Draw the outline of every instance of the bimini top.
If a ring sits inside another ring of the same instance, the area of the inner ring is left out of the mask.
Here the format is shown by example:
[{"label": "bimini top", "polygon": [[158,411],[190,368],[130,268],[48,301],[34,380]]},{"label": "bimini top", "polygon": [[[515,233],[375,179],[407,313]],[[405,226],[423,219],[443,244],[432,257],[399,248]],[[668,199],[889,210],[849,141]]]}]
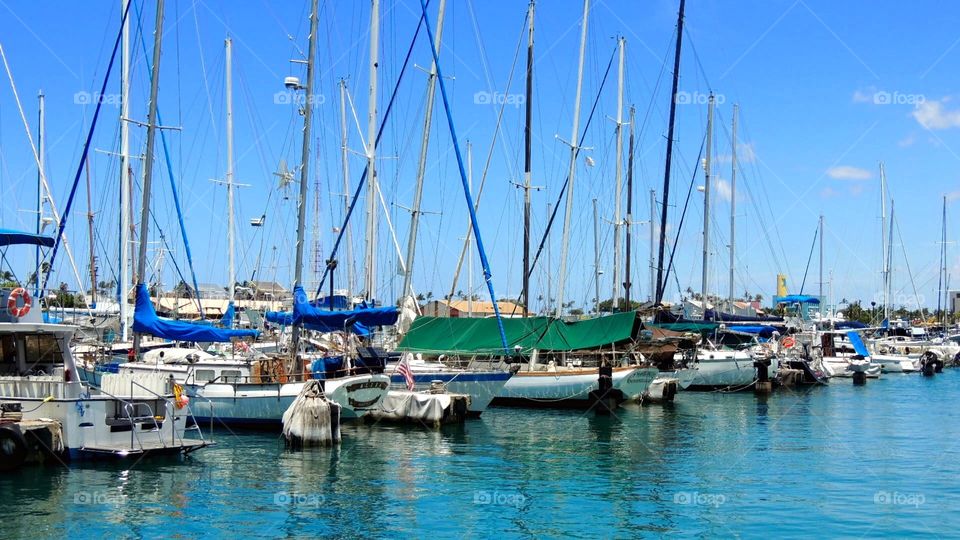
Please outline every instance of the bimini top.
[{"label": "bimini top", "polygon": [[49,248],[54,246],[55,240],[53,237],[42,236],[42,235],[0,228],[0,247],[12,245],[35,245]]},{"label": "bimini top", "polygon": [[255,330],[224,329],[202,324],[159,318],[154,309],[146,285],[141,283],[137,286],[133,330],[139,333],[144,333],[171,340],[198,342],[227,342],[236,337],[255,337],[260,333]]}]

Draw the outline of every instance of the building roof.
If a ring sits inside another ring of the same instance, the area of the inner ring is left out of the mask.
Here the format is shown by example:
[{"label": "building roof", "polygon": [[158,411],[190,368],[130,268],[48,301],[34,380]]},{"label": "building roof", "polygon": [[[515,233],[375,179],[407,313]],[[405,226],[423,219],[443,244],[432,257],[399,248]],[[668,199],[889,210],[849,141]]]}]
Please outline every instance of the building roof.
[{"label": "building roof", "polygon": [[[493,303],[489,301],[485,301],[475,300],[471,302],[467,300],[434,300],[432,303],[445,305],[462,313],[469,312],[472,304],[472,312],[493,315],[494,313]],[[507,301],[498,301],[497,305],[502,315],[508,315],[515,311],[522,314],[523,307],[513,302]]]}]

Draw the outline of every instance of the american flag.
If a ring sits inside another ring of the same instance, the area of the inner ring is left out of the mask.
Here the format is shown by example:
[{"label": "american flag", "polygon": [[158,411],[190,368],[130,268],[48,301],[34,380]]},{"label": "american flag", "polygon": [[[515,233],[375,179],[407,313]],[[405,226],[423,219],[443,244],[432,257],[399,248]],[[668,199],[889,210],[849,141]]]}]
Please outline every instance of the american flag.
[{"label": "american flag", "polygon": [[398,365],[397,368],[397,372],[403,375],[404,379],[405,379],[408,390],[412,391],[415,387],[415,382],[414,377],[411,370],[408,362],[408,358],[404,357]]}]

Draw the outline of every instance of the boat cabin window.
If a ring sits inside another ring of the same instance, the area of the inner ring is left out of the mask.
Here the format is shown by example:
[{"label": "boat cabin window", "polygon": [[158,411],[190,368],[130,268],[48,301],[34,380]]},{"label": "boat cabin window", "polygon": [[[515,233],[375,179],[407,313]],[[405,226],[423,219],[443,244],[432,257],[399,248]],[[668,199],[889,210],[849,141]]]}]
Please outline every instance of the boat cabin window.
[{"label": "boat cabin window", "polygon": [[227,369],[221,371],[221,376],[220,381],[226,383],[231,384],[240,382],[241,373],[240,370],[225,370]]},{"label": "boat cabin window", "polygon": [[6,334],[0,338],[0,375],[18,375],[17,362],[17,352],[16,341],[13,335]]},{"label": "boat cabin window", "polygon": [[[63,352],[56,336],[51,334],[8,334],[0,337],[0,375],[17,375],[52,374],[55,368],[63,367]],[[22,362],[17,358],[22,354]]]},{"label": "boat cabin window", "polygon": [[211,369],[199,369],[194,372],[194,379],[196,383],[204,383],[212,381],[215,377],[215,371]]}]

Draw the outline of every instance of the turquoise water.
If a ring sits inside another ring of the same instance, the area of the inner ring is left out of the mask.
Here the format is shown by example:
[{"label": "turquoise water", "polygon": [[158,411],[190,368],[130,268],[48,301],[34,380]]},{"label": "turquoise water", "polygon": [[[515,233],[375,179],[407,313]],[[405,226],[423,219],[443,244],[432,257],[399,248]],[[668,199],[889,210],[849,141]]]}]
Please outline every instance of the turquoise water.
[{"label": "turquoise water", "polygon": [[609,419],[574,412],[491,408],[482,419],[436,431],[404,427],[347,425],[340,448],[290,453],[275,435],[216,432],[217,446],[183,459],[34,467],[0,477],[0,491],[5,501],[0,538],[229,537],[539,537],[779,536],[798,537],[955,536],[960,534],[960,455],[960,424],[955,406],[960,393],[960,369],[927,380],[917,375],[891,375],[856,388],[847,381],[759,398],[751,394],[680,394],[672,406],[630,406]]}]

